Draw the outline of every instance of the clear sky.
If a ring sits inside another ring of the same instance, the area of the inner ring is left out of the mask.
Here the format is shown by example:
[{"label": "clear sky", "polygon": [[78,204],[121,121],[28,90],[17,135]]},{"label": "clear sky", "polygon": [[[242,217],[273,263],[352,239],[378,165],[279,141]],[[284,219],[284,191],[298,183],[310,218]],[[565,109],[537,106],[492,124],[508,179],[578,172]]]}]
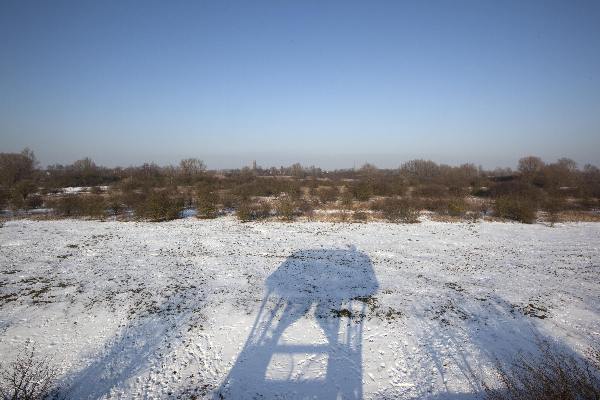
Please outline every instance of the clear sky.
[{"label": "clear sky", "polygon": [[127,165],[150,161],[166,164],[184,157],[199,157],[213,168],[245,166],[254,159],[265,166],[302,162],[331,168],[356,166],[368,161],[383,167],[393,167],[410,158],[426,158],[449,163],[468,161],[487,166],[513,166],[521,155],[536,154],[550,161],[562,156],[600,165],[600,1],[502,1],[322,1],[58,1],[0,0],[0,151],[17,151],[29,145],[43,164],[68,163],[87,155],[104,165]]}]

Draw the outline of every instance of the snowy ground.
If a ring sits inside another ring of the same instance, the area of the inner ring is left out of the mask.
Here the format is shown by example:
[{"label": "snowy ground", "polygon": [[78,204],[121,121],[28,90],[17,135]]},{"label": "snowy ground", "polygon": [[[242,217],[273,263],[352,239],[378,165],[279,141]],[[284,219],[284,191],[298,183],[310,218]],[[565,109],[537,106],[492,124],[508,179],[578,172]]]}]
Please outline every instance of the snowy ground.
[{"label": "snowy ground", "polygon": [[428,221],[416,225],[316,223],[239,223],[230,217],[207,221],[190,219],[159,223],[72,221],[11,221],[0,228],[0,353],[5,361],[13,359],[18,348],[29,338],[61,368],[63,389],[70,398],[205,398],[360,398],[375,399],[398,398],[466,399],[481,391],[480,379],[489,376],[495,358],[506,360],[520,350],[534,351],[535,338],[554,340],[560,346],[580,353],[600,342],[600,223],[563,224],[553,227],[504,223],[439,223]]}]

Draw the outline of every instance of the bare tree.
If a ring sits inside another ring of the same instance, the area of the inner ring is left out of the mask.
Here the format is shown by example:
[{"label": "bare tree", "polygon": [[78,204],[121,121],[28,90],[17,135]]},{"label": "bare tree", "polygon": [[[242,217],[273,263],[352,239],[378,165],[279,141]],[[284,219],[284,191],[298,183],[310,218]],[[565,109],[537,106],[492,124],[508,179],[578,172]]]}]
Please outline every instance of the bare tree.
[{"label": "bare tree", "polygon": [[196,158],[188,158],[180,161],[179,167],[179,171],[185,181],[189,183],[195,177],[199,175],[205,171],[206,167],[203,161]]},{"label": "bare tree", "polygon": [[408,177],[424,179],[432,178],[440,174],[440,168],[435,162],[428,160],[416,159],[403,163],[400,167],[400,173]]},{"label": "bare tree", "polygon": [[541,158],[534,156],[529,156],[521,158],[518,162],[518,169],[522,174],[527,176],[531,176],[541,171],[545,165]]},{"label": "bare tree", "polygon": [[38,164],[34,154],[30,149],[26,148],[20,153],[0,153],[0,184],[10,188],[16,183],[24,179],[30,179],[34,173]]}]

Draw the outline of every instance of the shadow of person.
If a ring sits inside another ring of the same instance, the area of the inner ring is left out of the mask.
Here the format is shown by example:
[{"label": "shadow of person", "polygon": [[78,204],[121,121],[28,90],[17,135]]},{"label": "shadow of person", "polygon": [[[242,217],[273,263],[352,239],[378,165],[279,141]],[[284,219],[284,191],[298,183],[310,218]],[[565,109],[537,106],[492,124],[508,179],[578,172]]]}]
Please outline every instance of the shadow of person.
[{"label": "shadow of person", "polygon": [[[366,311],[364,299],[375,294],[379,287],[370,259],[366,254],[352,248],[347,250],[331,249],[313,249],[294,252],[267,278],[265,294],[254,324],[245,344],[234,365],[216,393],[215,398],[263,398],[362,399],[362,321]],[[299,322],[300,334],[291,339],[285,336],[285,332]],[[322,331],[321,340],[316,340],[319,336],[307,334],[310,329]],[[308,343],[297,343],[297,336],[309,336]]]}]

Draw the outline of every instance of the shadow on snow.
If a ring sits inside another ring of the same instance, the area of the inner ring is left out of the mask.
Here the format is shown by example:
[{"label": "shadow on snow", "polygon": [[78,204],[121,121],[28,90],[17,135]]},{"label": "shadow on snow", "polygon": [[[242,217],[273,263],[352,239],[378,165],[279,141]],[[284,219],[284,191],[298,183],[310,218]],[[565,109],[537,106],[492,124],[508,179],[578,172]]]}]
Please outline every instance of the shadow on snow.
[{"label": "shadow on snow", "polygon": [[[281,398],[362,399],[362,337],[365,303],[356,299],[374,295],[379,286],[369,257],[358,250],[329,250],[317,249],[298,251],[289,256],[266,280],[266,292],[250,334],[236,362],[216,394],[215,398]],[[304,316],[313,316],[317,327],[324,333],[324,339],[317,343],[301,344],[284,340],[284,332]],[[296,357],[300,357],[300,362],[296,362]],[[299,364],[304,364],[299,371]]]}]

